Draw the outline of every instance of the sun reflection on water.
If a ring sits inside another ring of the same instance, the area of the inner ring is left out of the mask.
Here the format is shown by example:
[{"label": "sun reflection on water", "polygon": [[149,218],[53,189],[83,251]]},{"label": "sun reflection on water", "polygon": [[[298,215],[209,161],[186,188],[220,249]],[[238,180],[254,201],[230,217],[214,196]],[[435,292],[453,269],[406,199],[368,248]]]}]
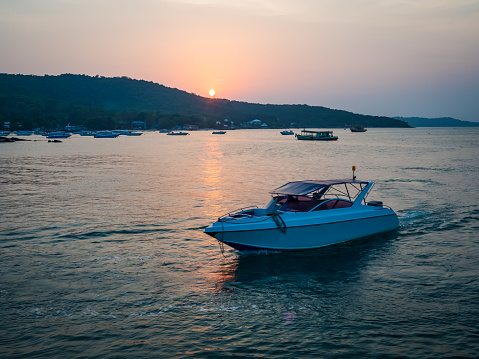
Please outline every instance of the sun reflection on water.
[{"label": "sun reflection on water", "polygon": [[225,212],[226,208],[223,203],[225,198],[224,193],[222,190],[222,184],[224,180],[223,166],[222,163],[223,153],[220,148],[217,138],[212,137],[208,139],[206,145],[205,156],[201,159],[202,172],[201,180],[205,189],[205,197],[204,214],[209,217],[215,217]]}]

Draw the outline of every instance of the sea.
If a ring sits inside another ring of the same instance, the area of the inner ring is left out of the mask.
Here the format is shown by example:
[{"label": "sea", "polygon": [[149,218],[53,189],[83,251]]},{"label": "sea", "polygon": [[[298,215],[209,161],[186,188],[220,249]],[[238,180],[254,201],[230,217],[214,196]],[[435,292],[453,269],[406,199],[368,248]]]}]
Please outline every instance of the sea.
[{"label": "sea", "polygon": [[[272,129],[235,130],[219,136],[207,131],[192,132],[186,136],[171,136],[147,131],[141,136],[97,139],[75,135],[56,144],[39,135],[24,137],[30,141],[0,144],[0,358],[479,358],[479,128],[470,128],[371,128],[363,134],[334,128],[338,142],[300,141]],[[241,253],[220,244],[203,230],[223,214],[242,207],[267,204],[272,189],[292,180],[351,178],[354,164],[357,178],[376,182],[368,200],[379,200],[397,212],[400,224],[396,231],[320,249],[288,252],[264,251]]]}]

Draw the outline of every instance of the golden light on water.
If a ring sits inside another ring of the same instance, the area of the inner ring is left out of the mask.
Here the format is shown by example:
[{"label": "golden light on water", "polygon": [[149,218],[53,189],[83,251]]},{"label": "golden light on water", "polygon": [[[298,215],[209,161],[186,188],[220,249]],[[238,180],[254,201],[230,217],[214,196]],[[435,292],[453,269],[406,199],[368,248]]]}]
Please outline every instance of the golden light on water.
[{"label": "golden light on water", "polygon": [[222,171],[221,158],[223,157],[223,153],[219,148],[218,142],[216,138],[210,138],[207,144],[206,158],[201,158],[203,167],[202,174],[203,174],[202,179],[204,186],[208,189],[205,193],[206,204],[204,207],[206,216],[213,217],[223,214],[226,209],[223,203],[224,202],[223,193],[220,188],[221,184]]}]

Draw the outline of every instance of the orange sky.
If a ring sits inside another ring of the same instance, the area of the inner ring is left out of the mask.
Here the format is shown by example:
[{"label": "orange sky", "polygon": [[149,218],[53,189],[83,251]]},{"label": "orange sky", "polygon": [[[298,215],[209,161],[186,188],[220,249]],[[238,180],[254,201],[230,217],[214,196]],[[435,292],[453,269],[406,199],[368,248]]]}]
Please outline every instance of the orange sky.
[{"label": "orange sky", "polygon": [[2,49],[0,73],[51,74],[72,73],[109,76],[124,76],[151,81],[204,96],[213,88],[218,98],[261,103],[295,103],[324,106],[373,115],[438,117],[449,116],[464,120],[479,121],[479,104],[476,98],[479,91],[479,1],[467,0],[342,0],[101,0],[41,0],[5,0],[0,3],[0,45]]}]

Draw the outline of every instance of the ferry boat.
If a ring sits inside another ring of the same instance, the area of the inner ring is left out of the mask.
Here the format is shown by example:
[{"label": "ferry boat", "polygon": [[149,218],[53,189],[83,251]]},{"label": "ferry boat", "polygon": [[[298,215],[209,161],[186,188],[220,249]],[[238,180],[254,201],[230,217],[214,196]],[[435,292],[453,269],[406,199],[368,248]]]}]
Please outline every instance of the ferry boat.
[{"label": "ferry boat", "polygon": [[303,130],[302,129],[301,134],[297,134],[295,135],[298,140],[308,140],[329,141],[333,141],[338,139],[338,137],[337,136],[333,136],[333,131],[317,131],[307,130]]}]

